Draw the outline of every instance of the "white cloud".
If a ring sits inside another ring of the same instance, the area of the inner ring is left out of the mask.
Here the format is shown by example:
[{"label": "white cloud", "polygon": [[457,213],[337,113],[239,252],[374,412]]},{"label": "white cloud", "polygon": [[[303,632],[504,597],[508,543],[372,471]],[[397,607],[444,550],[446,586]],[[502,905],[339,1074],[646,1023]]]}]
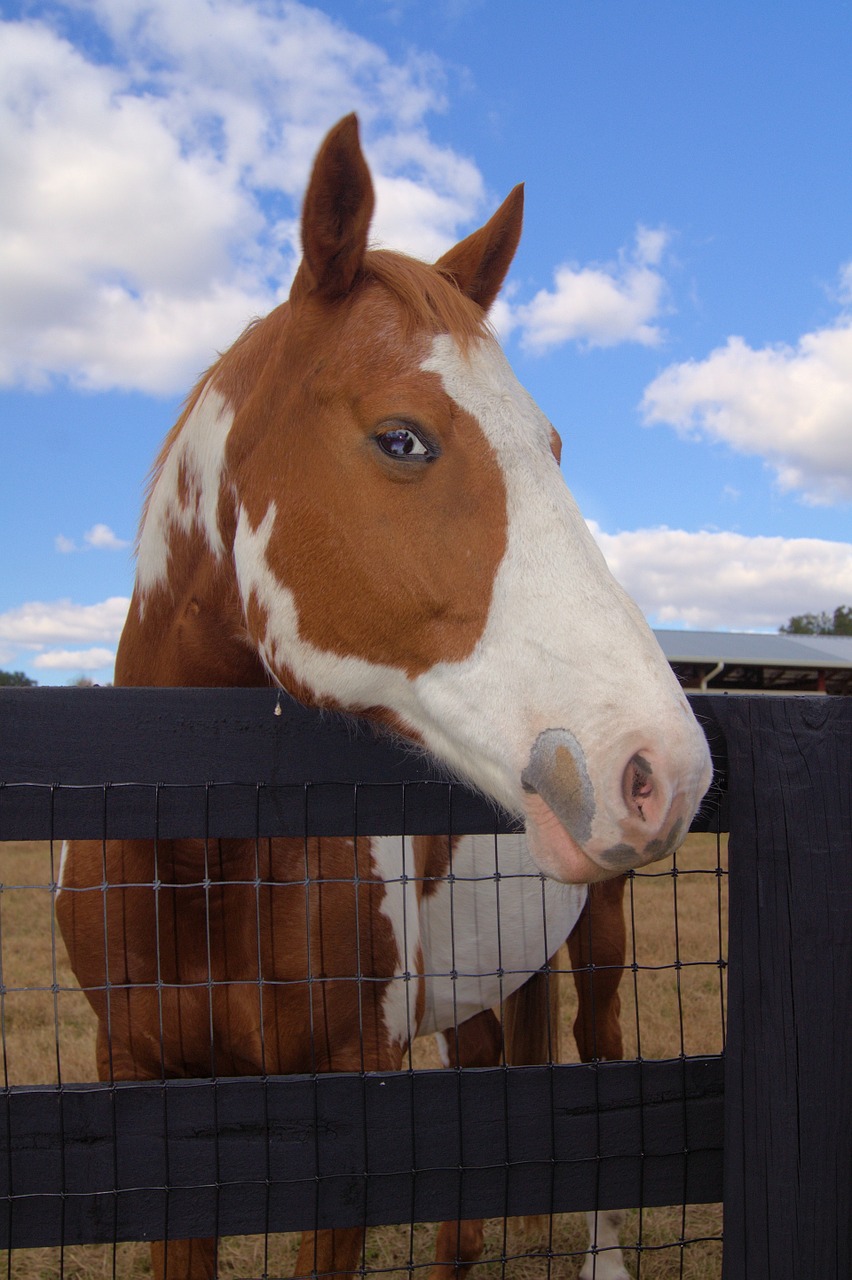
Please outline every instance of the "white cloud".
[{"label": "white cloud", "polygon": [[110,680],[115,657],[115,648],[124,625],[130,601],[127,597],[113,597],[93,605],[81,605],[69,600],[47,602],[33,601],[0,614],[0,665],[7,669],[24,669],[32,673],[57,671],[100,672]]},{"label": "white cloud", "polygon": [[33,661],[32,665],[36,670],[61,671],[98,671],[112,666],[115,659],[115,651],[98,647],[81,650],[52,650],[38,655]]},{"label": "white cloud", "polygon": [[838,296],[841,302],[845,304],[852,304],[852,260],[841,267],[839,273]]},{"label": "white cloud", "polygon": [[[182,391],[255,314],[263,314],[286,294],[296,261],[298,203],[322,132],[344,113],[358,110],[378,188],[376,238],[425,256],[442,252],[481,210],[484,183],[474,163],[431,141],[424,120],[443,106],[441,67],[431,58],[413,53],[399,63],[319,10],[294,1],[272,7],[255,0],[65,0],[40,20],[0,22],[0,169],[4,174],[0,221],[0,383],[35,385],[59,376],[86,388],[134,388],[153,393]],[[110,49],[110,61],[96,60],[62,37],[63,12],[82,10]]]},{"label": "white cloud", "polygon": [[614,574],[655,625],[705,629],[742,630],[776,629],[793,615],[808,611],[833,610],[838,604],[852,602],[852,544],[807,538],[751,537],[732,532],[689,532],[662,527],[609,534],[592,522],[588,523]]},{"label": "white cloud", "polygon": [[[773,470],[782,491],[800,491],[811,504],[828,504],[852,500],[852,317],[843,314],[832,325],[803,335],[795,346],[750,347],[741,337],[733,337],[703,360],[675,364],[664,370],[647,388],[641,405],[646,423],[670,423],[681,435],[724,443],[740,453],[760,455]],[[848,290],[852,302],[852,263],[841,270],[841,291]]]},{"label": "white cloud", "polygon": [[[323,131],[350,109],[358,111],[378,196],[373,239],[429,259],[439,256],[487,209],[483,178],[474,162],[429,137],[427,116],[444,108],[445,70],[433,56],[412,52],[399,61],[326,14],[297,0],[274,6],[253,0],[62,0],[36,20],[0,22],[0,168],[5,176],[0,216],[0,385],[38,386],[58,378],[85,389],[130,388],[153,394],[183,391],[256,315],[264,314],[286,296],[298,256],[298,206]],[[594,346],[659,343],[666,288],[660,268],[668,233],[639,226],[634,245],[611,264],[559,267],[552,290],[542,290],[525,306],[499,303],[494,316],[503,337],[516,328],[525,347],[538,352],[571,340]],[[63,18],[80,10],[110,53],[97,60],[62,36]]]},{"label": "white cloud", "polygon": [[[607,347],[627,341],[655,347],[663,338],[656,322],[664,310],[667,285],[659,269],[668,238],[664,229],[651,229],[639,226],[633,250],[621,252],[616,263],[589,266],[563,265],[556,269],[554,290],[540,290],[530,302],[515,309],[513,321],[520,328],[522,346],[539,353],[568,341],[578,341],[589,347]],[[501,312],[501,333],[505,332],[505,315]]]},{"label": "white cloud", "polygon": [[79,547],[73,540],[62,534],[56,536],[54,543],[56,550],[64,555],[76,552],[82,549],[107,550],[119,550],[127,548],[130,544],[127,540],[120,539],[106,524],[97,523],[83,535],[83,548]]},{"label": "white cloud", "polygon": [[508,296],[503,294],[496,299],[489,312],[489,321],[501,344],[505,344],[511,334],[517,327],[517,317]]},{"label": "white cloud", "polygon": [[120,539],[106,524],[98,523],[84,534],[84,540],[87,545],[94,549],[119,550],[125,548],[129,545],[128,541]]},{"label": "white cloud", "polygon": [[29,602],[0,614],[0,641],[8,651],[13,644],[21,650],[40,651],[52,646],[73,643],[103,646],[117,641],[123,627],[130,601],[128,597],[112,597],[95,605],[80,605],[66,599],[54,602]]}]

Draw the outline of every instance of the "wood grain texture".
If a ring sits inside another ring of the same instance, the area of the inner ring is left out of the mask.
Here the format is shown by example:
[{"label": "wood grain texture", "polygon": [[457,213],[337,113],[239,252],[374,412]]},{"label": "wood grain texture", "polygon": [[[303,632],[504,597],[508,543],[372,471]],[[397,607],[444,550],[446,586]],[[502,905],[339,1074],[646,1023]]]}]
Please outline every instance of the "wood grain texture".
[{"label": "wood grain texture", "polygon": [[718,1201],[722,1192],[723,1060],[714,1057],[676,1061],[304,1077],[6,1089],[0,1116],[0,1248],[260,1232],[336,1226],[532,1214],[628,1204]]},{"label": "wood grain texture", "polygon": [[725,1203],[724,1280],[823,1280],[852,1276],[852,823],[852,699],[732,699],[719,702],[719,718],[728,742],[730,774],[730,928],[728,1029],[726,1047]]},{"label": "wood grain texture", "polygon": [[[484,798],[446,780],[446,773],[421,753],[354,719],[306,708],[272,689],[36,689],[0,689],[0,839],[188,837],[206,834],[210,837],[475,833],[517,831],[513,819]],[[712,711],[713,698],[699,698],[695,704],[715,754],[718,778],[724,778],[723,744]],[[709,798],[692,830],[717,830],[718,816]]]}]

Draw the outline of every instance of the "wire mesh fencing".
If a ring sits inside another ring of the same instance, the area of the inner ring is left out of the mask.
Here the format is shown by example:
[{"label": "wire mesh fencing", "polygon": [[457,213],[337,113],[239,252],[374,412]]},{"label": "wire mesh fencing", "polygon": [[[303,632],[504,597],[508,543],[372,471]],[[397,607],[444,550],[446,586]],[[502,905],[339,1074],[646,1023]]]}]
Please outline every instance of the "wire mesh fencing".
[{"label": "wire mesh fencing", "polygon": [[[476,1259],[484,1275],[593,1277],[646,1276],[716,1277],[721,1273],[721,1057],[725,1036],[727,846],[721,831],[691,835],[675,860],[591,891],[546,882],[529,861],[522,837],[492,812],[471,819],[463,790],[443,781],[289,784],[4,781],[0,806],[29,835],[22,796],[47,838],[0,843],[0,1011],[6,1163],[2,1222],[8,1275],[146,1275],[152,1266],[146,1241],[161,1240],[168,1275],[189,1274],[185,1241],[192,1237],[220,1276],[278,1276],[351,1270],[364,1275],[431,1272],[445,1278]],[[382,788],[394,792],[394,816],[377,820]],[[180,807],[190,798],[196,832],[186,834]],[[270,822],[302,829],[301,834],[269,835]],[[389,821],[410,834],[368,834]]]}]

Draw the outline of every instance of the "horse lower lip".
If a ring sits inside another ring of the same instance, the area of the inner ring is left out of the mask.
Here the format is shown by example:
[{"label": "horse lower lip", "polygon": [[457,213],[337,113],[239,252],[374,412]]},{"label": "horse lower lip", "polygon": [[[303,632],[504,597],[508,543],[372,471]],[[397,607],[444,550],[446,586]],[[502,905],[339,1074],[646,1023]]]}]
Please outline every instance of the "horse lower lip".
[{"label": "horse lower lip", "polygon": [[529,799],[527,803],[527,839],[532,857],[543,872],[551,878],[568,883],[590,883],[612,878],[622,873],[622,869],[609,869],[594,862],[564,828],[549,805],[534,790],[525,788]]}]

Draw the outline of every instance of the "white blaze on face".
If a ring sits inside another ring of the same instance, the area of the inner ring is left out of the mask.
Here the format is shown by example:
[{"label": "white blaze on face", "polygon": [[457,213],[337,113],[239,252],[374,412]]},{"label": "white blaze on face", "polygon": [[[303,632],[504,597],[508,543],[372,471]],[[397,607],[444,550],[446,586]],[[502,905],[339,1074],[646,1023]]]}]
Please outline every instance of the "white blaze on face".
[{"label": "white blaze on face", "polygon": [[[477,422],[494,450],[506,484],[507,548],[495,578],[490,611],[483,634],[471,656],[461,663],[439,663],[415,682],[424,719],[438,731],[423,735],[429,746],[511,810],[524,808],[522,781],[534,744],[556,739],[575,745],[571,768],[556,781],[569,810],[584,782],[584,849],[609,873],[667,854],[685,830],[710,780],[709,752],[679,684],[641,613],[612,576],[566,485],[550,448],[551,426],[519,383],[495,341],[483,340],[465,355],[448,335],[437,337],[423,368],[438,375],[447,394]],[[587,878],[594,867],[565,833],[549,829],[550,818],[539,803],[530,835],[539,866],[561,879]],[[631,766],[641,758],[646,777]]]},{"label": "white blaze on face", "polygon": [[227,440],[233,421],[233,413],[224,398],[208,384],[201,394],[166,456],[150,497],[140,540],[137,568],[137,586],[141,605],[149,592],[167,583],[170,539],[175,529],[189,534],[196,526],[200,527],[214,556],[222,556],[224,548],[218,521],[218,511]]},{"label": "white blaze on face", "polygon": [[445,389],[461,408],[475,418],[495,451],[506,484],[508,546],[495,580],[491,609],[483,636],[470,658],[460,664],[439,664],[419,679],[421,696],[435,720],[446,725],[466,770],[513,811],[521,806],[520,778],[537,735],[550,727],[568,728],[589,750],[594,741],[611,750],[624,725],[647,721],[649,707],[659,704],[653,715],[665,714],[664,702],[684,703],[682,695],[653,636],[635,605],[615,582],[566,485],[550,447],[551,425],[515,377],[498,344],[486,338],[466,356],[449,336],[439,336],[423,368],[438,373]]}]

